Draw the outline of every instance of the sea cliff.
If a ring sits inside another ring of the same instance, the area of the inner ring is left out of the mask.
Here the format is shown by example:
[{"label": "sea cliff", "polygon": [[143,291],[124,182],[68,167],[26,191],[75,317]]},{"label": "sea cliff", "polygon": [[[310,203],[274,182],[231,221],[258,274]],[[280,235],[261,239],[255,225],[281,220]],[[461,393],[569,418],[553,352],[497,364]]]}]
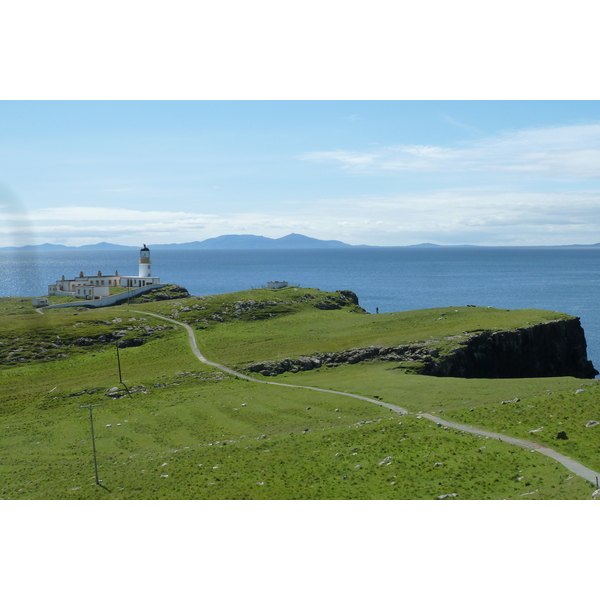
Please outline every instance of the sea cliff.
[{"label": "sea cliff", "polygon": [[471,378],[512,378],[570,376],[580,378],[593,378],[599,373],[587,358],[587,347],[584,331],[577,316],[566,320],[557,320],[509,331],[483,332],[472,336],[448,355],[436,360],[427,361],[420,373],[429,375]]},{"label": "sea cliff", "polygon": [[587,347],[584,331],[578,317],[572,317],[514,329],[501,331],[484,331],[470,334],[466,340],[458,340],[455,348],[441,353],[435,342],[425,342],[388,347],[380,346],[371,346],[330,353],[321,353],[276,361],[264,361],[249,365],[247,370],[267,376],[275,376],[282,373],[304,371],[323,367],[333,367],[370,360],[397,362],[419,374],[443,377],[484,378],[510,378],[571,376],[578,378],[593,378],[599,373],[587,357]]}]

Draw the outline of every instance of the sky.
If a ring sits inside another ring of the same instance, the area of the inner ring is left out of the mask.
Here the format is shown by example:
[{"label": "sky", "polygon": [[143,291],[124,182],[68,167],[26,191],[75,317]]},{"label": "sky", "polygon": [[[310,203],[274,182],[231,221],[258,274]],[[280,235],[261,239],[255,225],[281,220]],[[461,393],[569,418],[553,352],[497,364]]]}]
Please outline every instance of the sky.
[{"label": "sky", "polygon": [[0,224],[3,247],[45,242],[73,246],[103,242],[131,245],[198,241],[226,234],[253,234],[276,238],[295,233],[354,244],[398,246],[422,243],[500,245],[594,244],[600,240],[600,101],[201,101],[0,101]]},{"label": "sky", "polygon": [[12,4],[1,9],[5,27],[0,38],[0,54],[5,57],[0,85],[0,247],[47,243],[75,246],[103,242],[131,245],[198,241],[226,234],[253,234],[277,238],[293,233],[356,244],[396,246],[422,243],[500,245],[594,244],[600,242],[600,105],[596,72],[596,26],[589,0],[573,0],[567,12],[541,3],[506,0],[499,6],[471,1],[406,3],[376,0],[368,4],[338,0],[306,0],[300,4],[269,1],[206,3],[173,0],[168,7],[136,0],[106,0],[102,9],[73,0]]}]

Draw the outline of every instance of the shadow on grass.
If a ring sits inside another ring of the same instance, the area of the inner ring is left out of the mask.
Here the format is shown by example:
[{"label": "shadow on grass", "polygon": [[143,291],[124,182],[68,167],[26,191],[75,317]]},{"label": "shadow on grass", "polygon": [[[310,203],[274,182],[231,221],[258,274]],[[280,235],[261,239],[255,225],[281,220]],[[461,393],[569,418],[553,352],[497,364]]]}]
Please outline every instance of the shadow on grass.
[{"label": "shadow on grass", "polygon": [[125,383],[123,382],[121,382],[127,393],[127,394],[132,401],[133,399],[130,393],[129,389]]}]

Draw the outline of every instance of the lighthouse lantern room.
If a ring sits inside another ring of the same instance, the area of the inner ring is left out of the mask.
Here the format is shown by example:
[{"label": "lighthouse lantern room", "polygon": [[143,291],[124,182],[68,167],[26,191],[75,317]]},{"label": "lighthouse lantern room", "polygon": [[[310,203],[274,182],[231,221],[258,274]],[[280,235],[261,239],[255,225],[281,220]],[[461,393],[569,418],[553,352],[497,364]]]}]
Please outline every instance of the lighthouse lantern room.
[{"label": "lighthouse lantern room", "polygon": [[139,268],[139,277],[151,277],[151,265],[150,252],[145,243],[143,247],[140,251]]}]

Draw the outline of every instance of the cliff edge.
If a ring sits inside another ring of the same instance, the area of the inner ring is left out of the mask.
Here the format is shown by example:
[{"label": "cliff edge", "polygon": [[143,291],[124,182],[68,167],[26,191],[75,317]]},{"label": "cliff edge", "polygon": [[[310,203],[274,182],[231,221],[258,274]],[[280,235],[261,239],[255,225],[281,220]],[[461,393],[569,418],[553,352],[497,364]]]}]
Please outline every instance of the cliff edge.
[{"label": "cliff edge", "polygon": [[307,371],[323,367],[334,367],[366,361],[381,361],[401,363],[402,367],[419,374],[441,377],[482,378],[520,378],[572,376],[578,378],[593,378],[599,373],[587,357],[587,347],[584,331],[577,316],[509,330],[470,332],[466,340],[456,341],[456,347],[442,351],[437,341],[421,342],[389,347],[376,345],[335,352],[323,353],[317,352],[312,355],[273,361],[263,361],[246,366],[248,371],[268,376],[274,376],[287,372]]},{"label": "cliff edge", "polygon": [[472,336],[447,355],[427,361],[420,373],[427,375],[470,378],[510,378],[570,376],[578,378],[594,378],[598,373],[591,361],[587,359],[587,347],[584,331],[578,317],[567,319],[557,320],[508,331],[482,332]]}]

